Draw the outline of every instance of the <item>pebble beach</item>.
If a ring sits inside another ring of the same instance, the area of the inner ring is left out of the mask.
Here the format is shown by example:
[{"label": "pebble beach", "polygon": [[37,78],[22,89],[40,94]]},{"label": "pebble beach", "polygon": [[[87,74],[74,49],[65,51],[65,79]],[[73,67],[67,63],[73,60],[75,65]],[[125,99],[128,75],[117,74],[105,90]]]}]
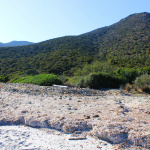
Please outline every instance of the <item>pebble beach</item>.
[{"label": "pebble beach", "polygon": [[123,90],[117,89],[99,89],[101,90],[72,88],[64,87],[42,86],[27,84],[0,83],[0,149],[62,149],[66,150],[77,149],[116,149],[120,148],[125,149],[134,149],[141,148],[150,149],[150,98],[148,95],[144,96],[135,96]]}]

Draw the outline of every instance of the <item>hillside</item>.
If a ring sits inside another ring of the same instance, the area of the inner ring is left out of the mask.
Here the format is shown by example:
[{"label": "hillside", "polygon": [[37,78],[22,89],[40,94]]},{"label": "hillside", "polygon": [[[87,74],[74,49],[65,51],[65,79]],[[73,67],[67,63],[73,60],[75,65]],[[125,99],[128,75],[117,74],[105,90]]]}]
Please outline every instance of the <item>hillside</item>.
[{"label": "hillside", "polygon": [[150,64],[150,27],[150,13],[140,13],[131,15],[108,27],[100,28],[84,34],[76,36],[67,36],[53,39],[42,42],[35,44],[25,46],[11,47],[0,48],[0,60],[1,66],[0,68],[1,74],[10,74],[18,72],[26,72],[49,73],[62,74],[64,73],[69,74],[73,73],[76,68],[81,67],[86,63],[90,64],[94,61],[105,62],[109,62],[111,65],[119,67],[127,67],[132,68],[149,66]]},{"label": "hillside", "polygon": [[1,43],[0,41],[0,47],[8,47],[17,46],[21,46],[33,44],[32,42],[24,41],[13,41],[6,43]]}]

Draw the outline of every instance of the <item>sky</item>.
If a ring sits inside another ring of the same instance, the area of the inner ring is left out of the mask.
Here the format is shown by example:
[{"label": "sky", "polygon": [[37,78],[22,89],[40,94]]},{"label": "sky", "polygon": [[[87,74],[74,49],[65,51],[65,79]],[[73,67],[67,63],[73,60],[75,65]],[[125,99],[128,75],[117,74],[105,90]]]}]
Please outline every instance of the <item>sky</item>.
[{"label": "sky", "polygon": [[130,15],[131,14],[145,12],[150,12],[150,0],[0,0],[0,42],[5,43],[16,40],[17,41],[28,41],[37,43],[43,41],[59,37],[71,35],[79,35],[102,27],[111,25]]}]

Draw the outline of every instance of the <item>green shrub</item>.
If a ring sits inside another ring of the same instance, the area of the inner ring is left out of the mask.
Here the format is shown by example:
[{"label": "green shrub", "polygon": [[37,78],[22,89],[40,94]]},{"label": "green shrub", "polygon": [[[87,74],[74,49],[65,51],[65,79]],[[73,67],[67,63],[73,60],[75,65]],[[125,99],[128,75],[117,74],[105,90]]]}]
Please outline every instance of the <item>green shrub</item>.
[{"label": "green shrub", "polygon": [[145,75],[142,75],[136,78],[135,82],[134,80],[135,85],[139,87],[140,88],[144,86],[145,85],[146,85],[150,86],[150,76],[147,74],[143,74]]},{"label": "green shrub", "polygon": [[114,71],[114,75],[116,75],[116,76],[126,80],[126,83],[130,83],[130,84],[135,80],[138,75],[138,71],[135,69],[125,68],[127,69],[119,68],[118,69]]},{"label": "green shrub", "polygon": [[126,83],[128,83],[132,84],[135,79],[139,76],[145,74],[150,74],[150,68],[146,67],[141,68],[136,69],[130,68],[120,68],[116,69],[113,73],[116,77],[119,77],[126,80]]},{"label": "green shrub", "polygon": [[118,78],[113,77],[107,74],[98,73],[96,74],[97,73],[93,73],[91,74],[86,77],[84,77],[79,81],[78,86],[82,88],[83,87],[88,87],[93,89],[106,88],[119,88],[121,84],[124,84],[124,81]]},{"label": "green shrub", "polygon": [[50,74],[41,74],[39,75],[31,76],[16,78],[18,79],[11,81],[14,83],[27,83],[40,85],[45,86],[50,86],[54,84],[62,84],[61,80],[56,75]]},{"label": "green shrub", "polygon": [[109,74],[113,73],[114,67],[109,64],[111,63],[107,62],[104,62],[106,63],[99,61],[95,60],[97,61],[95,61],[90,64],[87,63],[82,66],[82,68],[78,68],[74,69],[74,75],[77,76],[82,76],[89,75],[89,73],[96,73],[100,72],[109,73]]}]

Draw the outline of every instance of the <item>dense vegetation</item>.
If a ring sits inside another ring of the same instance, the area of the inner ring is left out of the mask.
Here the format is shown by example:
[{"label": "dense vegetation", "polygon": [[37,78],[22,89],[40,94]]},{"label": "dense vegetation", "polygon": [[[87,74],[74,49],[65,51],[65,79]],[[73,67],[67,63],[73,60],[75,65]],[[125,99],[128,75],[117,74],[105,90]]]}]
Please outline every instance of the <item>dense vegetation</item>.
[{"label": "dense vegetation", "polygon": [[[147,67],[134,69],[135,68],[115,68],[108,64],[94,63],[93,63],[90,65],[86,64],[82,69],[76,70],[74,74],[76,76],[69,78],[68,82],[72,82],[76,84],[76,86],[84,87],[97,88],[118,88],[122,85],[124,85],[127,83],[133,84],[133,83],[136,79],[138,77],[145,74],[150,74],[150,68]],[[90,71],[90,75],[89,73]]]},{"label": "dense vegetation", "polygon": [[30,75],[34,75],[46,73],[51,73],[66,76],[70,76],[69,81],[74,80],[80,82],[81,79],[89,82],[89,80],[85,79],[91,73],[96,74],[95,76],[98,77],[102,74],[104,78],[108,78],[111,80],[117,80],[122,83],[127,82],[132,83],[136,77],[145,73],[150,74],[150,13],[142,13],[138,14],[131,15],[124,19],[110,26],[102,28],[77,36],[69,36],[53,39],[39,43],[31,45],[26,46],[10,47],[0,48],[0,73],[1,75],[0,80],[3,81],[18,75],[25,76]]},{"label": "dense vegetation", "polygon": [[49,74],[42,74],[33,76],[21,77],[17,77],[11,80],[10,82],[15,83],[27,83],[40,85],[44,86],[42,85],[47,86],[52,86],[54,84],[62,84],[60,79],[55,75]]},{"label": "dense vegetation", "polygon": [[114,77],[113,77],[108,74],[96,73],[92,73],[87,76],[82,78],[81,78],[77,86],[84,88],[88,87],[93,89],[94,87],[94,89],[107,88],[118,88],[119,86],[124,84],[124,81],[121,79]]}]

